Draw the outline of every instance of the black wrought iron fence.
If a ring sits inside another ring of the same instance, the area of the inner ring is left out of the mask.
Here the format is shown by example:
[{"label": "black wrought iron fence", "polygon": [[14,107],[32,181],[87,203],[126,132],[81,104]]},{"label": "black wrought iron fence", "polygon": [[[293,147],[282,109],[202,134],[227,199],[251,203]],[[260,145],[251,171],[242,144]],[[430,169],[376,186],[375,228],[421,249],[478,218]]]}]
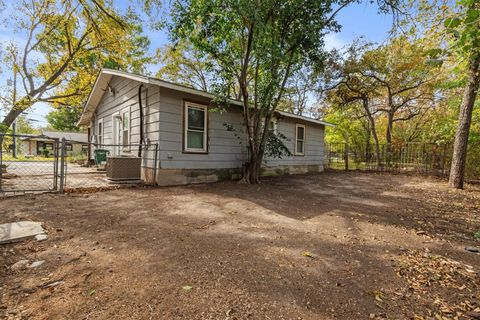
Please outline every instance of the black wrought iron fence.
[{"label": "black wrought iron fence", "polygon": [[[354,145],[348,145],[345,143],[332,143],[325,145],[325,159],[324,164],[325,168],[348,170],[394,171],[397,172],[413,172],[430,175],[444,176],[448,176],[451,164],[453,148],[451,144],[418,143],[398,144],[387,145],[382,143],[377,150],[373,144],[367,144],[362,146]],[[480,143],[469,143],[466,171],[466,178],[472,180],[480,180]]]}]

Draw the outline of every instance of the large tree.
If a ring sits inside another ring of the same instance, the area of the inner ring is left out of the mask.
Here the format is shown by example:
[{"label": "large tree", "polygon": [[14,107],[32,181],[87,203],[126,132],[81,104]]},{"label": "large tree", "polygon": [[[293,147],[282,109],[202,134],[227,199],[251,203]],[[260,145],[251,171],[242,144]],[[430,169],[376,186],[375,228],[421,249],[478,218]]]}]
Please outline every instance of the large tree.
[{"label": "large tree", "polygon": [[210,70],[212,69],[211,61],[203,54],[194,48],[191,44],[186,41],[182,41],[174,45],[167,45],[157,50],[157,56],[161,65],[161,66],[156,76],[165,80],[189,86],[193,88],[206,91],[210,91],[211,82],[212,82]]},{"label": "large tree", "polygon": [[[411,3],[417,6],[415,23],[421,25],[420,31],[422,35],[430,39],[435,39],[437,43],[429,52],[432,60],[450,67],[457,72],[450,72],[460,85],[456,87],[463,89],[462,97],[457,104],[458,118],[454,141],[454,148],[449,180],[449,187],[463,189],[465,174],[465,169],[467,161],[467,153],[471,127],[480,79],[480,3],[476,0],[460,0],[453,2],[446,0],[421,0]],[[456,96],[452,96],[449,100],[457,101]]]},{"label": "large tree", "polygon": [[404,37],[399,37],[375,48],[370,44],[363,44],[359,41],[355,42],[343,55],[329,63],[327,82],[328,102],[342,109],[345,105],[358,104],[363,105],[363,115],[368,121],[368,125],[374,142],[377,165],[380,165],[380,155],[378,129],[377,121],[381,120],[386,122],[385,139],[388,151],[392,143],[394,124],[409,121],[423,115],[434,107],[436,89],[441,77],[435,64],[428,63],[423,42],[418,40],[410,40]]},{"label": "large tree", "polygon": [[317,103],[319,91],[319,76],[318,71],[312,68],[304,67],[294,73],[287,82],[285,90],[285,94],[279,106],[279,109],[293,113],[301,116],[304,115],[312,115],[319,111],[314,108],[318,107]]},{"label": "large tree", "polygon": [[262,0],[180,0],[173,3],[170,29],[173,39],[178,41],[188,39],[196,49],[205,54],[215,61],[218,82],[216,86],[220,95],[224,97],[231,93],[229,89],[238,85],[243,108],[245,132],[248,143],[249,160],[246,165],[242,181],[248,183],[258,183],[269,130],[270,121],[285,93],[285,87],[292,74],[308,63],[319,64],[325,59],[324,48],[324,33],[340,29],[334,18],[342,8],[355,1],[341,1],[290,0],[284,1]]},{"label": "large tree", "polygon": [[449,17],[445,20],[445,25],[447,29],[453,36],[453,44],[456,51],[465,59],[467,67],[466,80],[462,101],[460,107],[457,130],[455,137],[453,154],[449,182],[449,187],[462,189],[464,184],[465,171],[467,156],[467,150],[473,111],[480,83],[480,3],[476,0],[461,0],[457,1],[460,10]]},{"label": "large tree", "polygon": [[390,42],[375,49],[366,51],[361,58],[358,70],[362,77],[369,78],[376,84],[376,89],[378,93],[376,110],[386,114],[387,124],[385,135],[387,146],[392,143],[393,135],[393,127],[395,123],[410,120],[433,108],[435,101],[435,92],[439,79],[439,73],[435,64],[428,64],[426,50],[421,41],[410,40],[403,36],[391,40]]},{"label": "large tree", "polygon": [[138,31],[136,15],[129,12],[122,15],[114,9],[110,0],[23,0],[18,5],[2,12],[2,20],[17,32],[17,38],[24,39],[16,44],[18,48],[18,62],[15,67],[18,71],[21,85],[16,99],[3,120],[0,130],[5,131],[20,114],[38,102],[43,102],[59,105],[71,105],[82,100],[90,88],[97,70],[109,62],[116,66],[116,61],[125,62],[133,51],[135,55],[138,43],[134,41]]}]

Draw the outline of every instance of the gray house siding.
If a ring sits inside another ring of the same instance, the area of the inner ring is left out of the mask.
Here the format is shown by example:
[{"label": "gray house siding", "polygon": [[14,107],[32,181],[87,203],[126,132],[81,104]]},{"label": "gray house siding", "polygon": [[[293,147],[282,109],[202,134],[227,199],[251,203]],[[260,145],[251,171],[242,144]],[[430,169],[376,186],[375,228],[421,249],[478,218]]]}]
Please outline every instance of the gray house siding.
[{"label": "gray house siding", "polygon": [[234,127],[236,133],[242,136],[242,115],[240,110],[235,107],[230,107],[228,111],[223,112],[213,111],[208,112],[207,137],[207,153],[187,153],[183,151],[183,141],[184,121],[183,117],[185,101],[192,101],[198,104],[208,105],[210,100],[167,89],[161,88],[160,113],[160,167],[166,169],[207,169],[240,168],[244,160],[245,154],[245,148],[235,136],[234,132],[228,131],[225,125],[227,123]]},{"label": "gray house siding", "polygon": [[[115,147],[109,145],[114,144],[113,137],[113,116],[118,113],[128,109],[130,116],[130,121],[129,138],[132,145],[130,151],[122,150],[117,150],[120,154],[137,156],[138,146],[134,146],[140,143],[140,111],[138,101],[138,91],[141,83],[133,80],[119,77],[113,77],[109,85],[114,89],[114,94],[107,90],[105,91],[91,123],[91,134],[97,138],[98,136],[98,123],[103,121],[102,148],[109,150],[113,155]],[[160,91],[158,86],[144,86],[142,89],[142,103],[144,110],[144,144],[148,140],[152,145],[159,142],[159,109]],[[142,162],[142,167],[148,169],[153,169],[155,156],[153,146],[143,151]],[[153,170],[143,170],[142,173],[147,180],[154,180],[154,177],[146,177],[147,173]]]},{"label": "gray house siding", "polygon": [[[242,109],[237,106],[232,106],[222,112],[217,110],[208,112],[207,136],[207,152],[203,153],[184,152],[184,110],[186,101],[209,106],[210,99],[201,96],[154,85],[144,85],[142,91],[142,104],[144,108],[144,140],[159,146],[156,178],[150,177],[161,185],[166,185],[216,181],[220,179],[240,178],[241,169],[247,158],[246,140],[243,127]],[[90,124],[92,135],[98,136],[98,123],[103,120],[103,145],[113,144],[113,115],[126,109],[130,111],[130,144],[138,144],[140,140],[140,116],[138,100],[139,81],[117,76],[113,76],[109,83],[114,92],[106,88]],[[280,117],[277,121],[276,129],[287,137],[286,146],[294,153],[296,123],[306,125],[305,156],[294,155],[280,159],[264,159],[264,174],[296,173],[323,170],[323,142],[324,126],[299,120]],[[153,149],[144,152],[142,166],[144,176],[150,176],[153,170],[155,155]],[[132,148],[131,155],[136,155],[137,148]],[[105,146],[105,148],[113,151],[113,147]],[[122,150],[121,154],[129,154]],[[227,125],[234,130],[227,129]]]},{"label": "gray house siding", "polygon": [[[264,162],[264,167],[269,168],[281,166],[319,166],[318,170],[323,171],[324,151],[324,127],[320,125],[312,125],[306,122],[298,121],[291,119],[278,119],[277,124],[277,131],[286,136],[288,140],[284,142],[286,147],[290,150],[293,156],[279,158],[266,158]],[[304,155],[295,155],[296,124],[305,125],[305,137],[304,146],[305,150]],[[306,171],[307,168],[300,168]]]}]

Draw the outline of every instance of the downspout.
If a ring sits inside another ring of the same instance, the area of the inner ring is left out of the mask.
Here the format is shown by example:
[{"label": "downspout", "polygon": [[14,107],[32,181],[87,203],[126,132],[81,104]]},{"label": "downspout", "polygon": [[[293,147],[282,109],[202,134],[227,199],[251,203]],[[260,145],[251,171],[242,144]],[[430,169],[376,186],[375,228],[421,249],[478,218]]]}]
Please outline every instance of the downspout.
[{"label": "downspout", "polygon": [[140,140],[138,153],[138,157],[141,157],[142,155],[142,145],[144,140],[143,133],[144,135],[143,124],[143,110],[141,92],[142,92],[143,84],[141,84],[138,89],[138,96],[139,108],[140,116],[139,114],[140,120]]}]

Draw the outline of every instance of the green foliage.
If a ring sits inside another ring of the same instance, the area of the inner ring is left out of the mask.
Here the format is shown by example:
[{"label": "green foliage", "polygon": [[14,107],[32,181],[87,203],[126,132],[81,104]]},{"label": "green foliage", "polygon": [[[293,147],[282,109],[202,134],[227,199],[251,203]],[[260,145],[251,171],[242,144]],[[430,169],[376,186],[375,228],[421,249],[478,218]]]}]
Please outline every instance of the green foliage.
[{"label": "green foliage", "polygon": [[339,124],[336,130],[341,132],[341,136],[335,135],[329,139],[343,143],[347,131],[349,134],[349,140],[359,144],[362,138],[366,144],[377,135],[379,142],[413,142],[423,138],[421,130],[429,112],[436,112],[436,95],[446,76],[440,71],[439,66],[430,64],[425,53],[428,49],[423,39],[414,40],[401,36],[377,47],[367,44],[356,42],[348,49],[347,53],[332,60],[328,67],[326,81],[330,88],[327,92],[326,98],[330,106],[326,119]]},{"label": "green foliage", "polygon": [[478,54],[480,50],[480,5],[477,0],[458,0],[457,5],[458,11],[453,13],[445,18],[444,22],[447,32],[451,34],[454,45],[453,49],[469,56],[473,54]]},{"label": "green foliage", "polygon": [[474,235],[475,238],[480,239],[480,230],[479,230],[475,232]]},{"label": "green foliage", "polygon": [[60,131],[68,131],[72,132],[79,131],[77,124],[82,112],[82,108],[76,107],[70,107],[66,106],[64,107],[56,108],[49,113],[46,117],[48,122],[52,127],[54,129]]},{"label": "green foliage", "polygon": [[50,150],[49,150],[45,148],[41,150],[42,155],[46,158],[49,157],[50,153]]},{"label": "green foliage", "polygon": [[279,132],[275,132],[274,130],[269,130],[267,134],[267,139],[265,147],[265,156],[273,158],[283,159],[281,158],[285,157],[292,156],[291,152],[285,144],[286,141],[291,141],[285,135]]},{"label": "green foliage", "polygon": [[[100,69],[106,67],[140,72],[150,59],[146,53],[150,40],[141,34],[141,21],[134,11],[128,10],[124,13],[119,10],[108,0],[85,1],[69,0],[34,0],[32,1],[22,1],[21,5],[2,12],[1,18],[5,25],[17,31],[26,40],[16,44],[17,49],[13,63],[13,70],[17,70],[23,86],[17,88],[18,96],[15,100],[13,109],[9,110],[3,122],[5,127],[9,126],[19,114],[38,102],[50,103],[54,108],[82,106]],[[8,91],[7,96],[12,95]]]},{"label": "green foliage", "polygon": [[[274,130],[268,130],[267,134],[268,134],[266,143],[265,148],[265,156],[273,158],[278,158],[280,159],[285,156],[291,156],[292,154],[288,148],[285,144],[286,141],[290,141],[285,135],[281,133]],[[242,138],[233,125],[228,123],[224,123],[223,125],[228,132],[232,132],[235,137],[240,145],[242,145]]]},{"label": "green foliage", "polygon": [[156,76],[164,80],[181,84],[205,91],[209,91],[210,87],[211,76],[208,71],[212,69],[212,62],[195,49],[186,40],[173,45],[168,45],[156,51],[159,61],[162,65]]},{"label": "green foliage", "polygon": [[16,130],[17,134],[38,134],[40,131],[32,126],[32,125],[31,121],[26,118],[25,116],[21,115],[16,120]]},{"label": "green foliage", "polygon": [[[258,177],[267,139],[268,123],[285,94],[286,83],[293,73],[307,65],[322,66],[326,56],[324,49],[324,36],[327,32],[340,30],[335,18],[336,13],[351,1],[339,1],[293,0],[286,1],[266,0],[262,1],[252,0],[180,0],[173,3],[169,32],[174,41],[179,42],[187,40],[192,44],[193,48],[212,61],[214,79],[212,87],[218,96],[234,98],[239,97],[243,104],[245,130],[247,137],[250,159],[244,180],[253,183],[258,182]],[[385,2],[379,1],[382,7]]]}]

